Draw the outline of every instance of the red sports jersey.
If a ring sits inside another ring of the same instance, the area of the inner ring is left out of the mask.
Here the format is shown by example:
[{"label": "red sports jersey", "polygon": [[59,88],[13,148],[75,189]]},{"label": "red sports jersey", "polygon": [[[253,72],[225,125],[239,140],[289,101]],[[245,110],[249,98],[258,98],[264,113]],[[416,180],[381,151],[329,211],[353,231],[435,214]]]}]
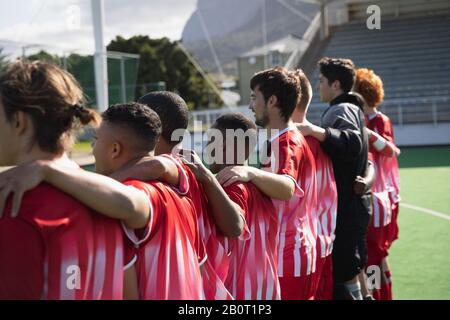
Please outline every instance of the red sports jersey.
[{"label": "red sports jersey", "polygon": [[279,277],[297,277],[309,275],[315,272],[317,231],[316,194],[316,170],[314,158],[303,136],[294,126],[285,129],[272,139],[270,144],[271,154],[270,165],[264,165],[263,169],[278,174],[287,176],[293,179],[296,185],[296,190],[292,199],[285,201],[273,200],[278,216],[280,226],[279,239],[278,272]]},{"label": "red sports jersey", "polygon": [[381,169],[385,174],[385,180],[387,184],[390,200],[393,206],[393,210],[398,206],[401,199],[400,194],[400,179],[398,165],[398,161],[397,157],[393,157],[389,158],[385,157],[381,163]]},{"label": "red sports jersey", "polygon": [[[376,178],[372,188],[373,196],[373,226],[377,228],[386,226],[391,222],[392,216],[392,209],[397,205],[400,200],[399,195],[399,184],[398,165],[396,157],[387,157],[378,152],[373,146],[370,146],[370,151],[372,155],[376,173]],[[379,134],[389,142],[394,143],[393,131],[391,122],[389,118],[381,112],[377,112],[375,115],[366,117],[366,124],[369,129]]]},{"label": "red sports jersey", "polygon": [[181,162],[179,158],[172,155],[162,155],[171,160],[178,166],[180,179],[179,186],[177,191],[191,199],[196,210],[200,238],[203,242],[206,253],[202,261],[203,269],[202,271],[205,296],[207,300],[230,300],[234,298],[226,288],[224,284],[228,273],[229,265],[229,259],[228,240],[217,228],[210,212],[207,198],[202,185],[198,183],[194,173],[186,166]]},{"label": "red sports jersey", "polygon": [[316,168],[317,203],[317,217],[318,221],[317,226],[317,251],[320,257],[324,258],[328,256],[332,253],[334,238],[335,240],[335,233],[337,213],[337,191],[332,162],[322,149],[318,140],[309,136],[305,138],[309,146],[315,160]]},{"label": "red sports jersey", "polygon": [[273,300],[281,298],[277,268],[277,245],[278,221],[275,209],[270,198],[266,197],[253,183],[235,183],[225,188],[226,192],[232,201],[239,205],[243,212],[246,222],[246,231],[237,239],[230,240],[230,268],[226,282],[226,286],[232,293],[235,298],[239,300]]},{"label": "red sports jersey", "polygon": [[25,194],[18,217],[10,218],[11,201],[8,202],[4,211],[4,216],[0,221],[0,299],[49,299],[54,300],[65,299],[122,299],[123,291],[123,280],[124,258],[123,235],[118,221],[110,219],[88,209],[82,204],[66,194],[46,184],[42,184]]},{"label": "red sports jersey", "polygon": [[194,300],[203,299],[203,289],[197,251],[197,226],[193,204],[187,197],[180,197],[171,187],[159,182],[145,182],[131,180],[124,183],[145,192],[150,201],[151,209],[151,218],[145,230],[134,231],[124,228],[127,235],[138,249],[136,265],[140,298],[147,300]]}]

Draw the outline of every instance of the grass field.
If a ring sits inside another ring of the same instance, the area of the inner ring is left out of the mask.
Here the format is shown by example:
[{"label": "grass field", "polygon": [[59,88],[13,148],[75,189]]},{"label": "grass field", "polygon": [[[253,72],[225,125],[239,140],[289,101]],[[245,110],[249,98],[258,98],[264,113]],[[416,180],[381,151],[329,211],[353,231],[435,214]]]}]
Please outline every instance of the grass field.
[{"label": "grass field", "polygon": [[92,151],[91,142],[89,141],[82,141],[84,142],[79,142],[74,145],[73,152],[82,153],[91,153]]},{"label": "grass field", "polygon": [[[400,210],[399,218],[400,238],[396,241],[391,249],[389,258],[393,275],[393,281],[394,299],[450,299],[450,221],[418,210],[414,210],[403,206]],[[450,147],[442,147],[438,148],[423,148],[403,149],[400,158],[401,191],[402,203],[412,205],[446,214],[450,217]]]}]

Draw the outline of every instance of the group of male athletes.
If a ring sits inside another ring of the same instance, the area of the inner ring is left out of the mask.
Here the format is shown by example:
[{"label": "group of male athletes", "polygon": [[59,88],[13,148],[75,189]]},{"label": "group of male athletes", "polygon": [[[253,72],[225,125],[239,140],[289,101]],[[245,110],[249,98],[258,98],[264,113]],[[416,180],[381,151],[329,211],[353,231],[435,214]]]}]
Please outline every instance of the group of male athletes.
[{"label": "group of male athletes", "polygon": [[[0,157],[0,164],[17,166],[0,174],[0,298],[61,299],[207,299],[270,300],[393,299],[387,254],[389,248],[398,235],[397,217],[399,200],[398,155],[389,118],[377,110],[383,99],[382,81],[369,69],[357,69],[349,59],[324,58],[319,62],[320,72],[318,87],[322,101],[330,104],[323,114],[320,127],[307,121],[307,113],[312,97],[312,87],[302,70],[292,71],[279,67],[258,72],[251,80],[251,109],[255,116],[255,122],[238,113],[228,113],[218,117],[208,132],[208,169],[195,152],[180,149],[183,131],[188,127],[189,111],[183,99],[173,92],[152,92],[132,103],[111,106],[102,114],[93,145],[97,173],[86,172],[67,160],[65,144],[52,149],[40,143],[40,136],[49,135],[62,142],[72,129],[72,124],[60,129],[45,124],[61,117],[63,110],[69,119],[81,118],[87,110],[63,88],[75,80],[68,74],[44,63],[17,62],[0,77],[0,116],[15,144],[0,141],[0,147],[8,157]],[[254,151],[259,130],[266,130],[268,138],[263,147],[264,159],[259,166],[250,166],[246,163]],[[372,287],[366,276],[366,267],[379,266],[381,286]],[[30,154],[25,147],[27,141],[31,143]],[[51,84],[39,91],[42,82]],[[47,93],[39,100],[34,97]],[[244,133],[242,141],[237,133]]]}]

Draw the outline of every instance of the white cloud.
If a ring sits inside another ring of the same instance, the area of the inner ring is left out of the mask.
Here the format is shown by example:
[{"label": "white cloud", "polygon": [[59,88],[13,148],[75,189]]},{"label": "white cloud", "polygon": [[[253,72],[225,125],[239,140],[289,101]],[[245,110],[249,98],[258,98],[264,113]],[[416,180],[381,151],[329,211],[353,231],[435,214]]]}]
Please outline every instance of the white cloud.
[{"label": "white cloud", "polygon": [[[6,40],[29,44],[46,44],[42,48],[50,51],[75,50],[83,52],[92,52],[94,48],[90,0],[17,0],[13,2],[0,1],[0,47],[5,47],[5,51],[15,55],[20,54],[22,44],[2,43],[1,40]],[[175,40],[180,38],[184,25],[195,8],[196,0],[105,0],[105,39],[107,43],[118,35],[128,37],[138,34],[147,35],[154,38],[165,37]],[[75,8],[79,8],[80,18],[77,20]],[[80,24],[79,28],[75,28],[79,19]],[[38,49],[29,47],[30,52]]]}]

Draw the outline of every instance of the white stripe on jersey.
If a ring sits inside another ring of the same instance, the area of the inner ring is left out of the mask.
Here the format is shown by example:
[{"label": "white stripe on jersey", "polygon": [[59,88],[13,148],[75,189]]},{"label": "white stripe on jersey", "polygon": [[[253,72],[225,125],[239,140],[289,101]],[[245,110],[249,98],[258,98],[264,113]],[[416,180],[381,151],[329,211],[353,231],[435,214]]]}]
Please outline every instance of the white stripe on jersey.
[{"label": "white stripe on jersey", "polygon": [[300,237],[300,232],[298,228],[296,228],[295,242],[294,251],[294,277],[299,277],[301,273],[302,270],[301,265],[300,246],[301,242]]}]

